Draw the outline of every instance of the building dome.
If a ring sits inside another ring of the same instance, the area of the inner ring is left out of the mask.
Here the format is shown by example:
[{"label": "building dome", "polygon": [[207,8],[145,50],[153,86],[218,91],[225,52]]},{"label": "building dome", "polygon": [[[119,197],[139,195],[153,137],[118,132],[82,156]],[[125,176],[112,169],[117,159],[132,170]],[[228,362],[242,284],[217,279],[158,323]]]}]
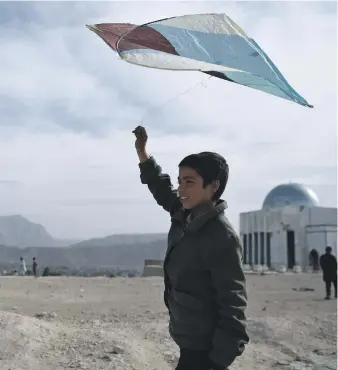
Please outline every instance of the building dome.
[{"label": "building dome", "polygon": [[278,208],[290,205],[296,205],[310,207],[314,207],[319,205],[319,201],[318,198],[314,192],[303,185],[295,183],[289,183],[287,184],[282,184],[272,189],[267,195],[263,203],[262,209],[266,210],[269,209]]}]

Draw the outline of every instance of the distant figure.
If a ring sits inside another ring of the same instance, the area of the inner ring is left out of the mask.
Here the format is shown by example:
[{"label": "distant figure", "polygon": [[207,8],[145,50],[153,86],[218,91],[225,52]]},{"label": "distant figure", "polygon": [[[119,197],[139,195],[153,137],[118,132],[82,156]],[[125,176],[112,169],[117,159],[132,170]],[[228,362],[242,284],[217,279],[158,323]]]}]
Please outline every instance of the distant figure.
[{"label": "distant figure", "polygon": [[33,270],[33,274],[36,278],[37,276],[37,267],[38,265],[35,257],[33,257],[33,264],[32,266]]},{"label": "distant figure", "polygon": [[319,272],[320,268],[319,263],[319,256],[317,251],[313,249],[310,253],[310,266],[312,266],[313,272]]},{"label": "distant figure", "polygon": [[25,276],[27,271],[26,265],[25,261],[23,257],[20,257],[20,264],[19,275],[21,276]]},{"label": "distant figure", "polygon": [[332,250],[331,246],[326,248],[326,253],[321,256],[320,259],[320,265],[323,271],[323,279],[326,284],[326,295],[325,299],[327,300],[331,298],[331,284],[333,283],[335,291],[335,298],[337,298],[337,261],[335,256],[331,254]]}]

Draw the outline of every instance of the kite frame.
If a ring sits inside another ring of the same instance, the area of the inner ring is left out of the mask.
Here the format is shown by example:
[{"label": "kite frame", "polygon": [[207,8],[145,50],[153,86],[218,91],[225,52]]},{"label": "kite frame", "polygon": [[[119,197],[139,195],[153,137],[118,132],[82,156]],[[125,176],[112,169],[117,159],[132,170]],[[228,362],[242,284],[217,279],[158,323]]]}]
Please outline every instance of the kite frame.
[{"label": "kite frame", "polygon": [[[121,36],[119,38],[116,43],[116,49],[117,53],[121,60],[122,60],[130,64],[140,66],[147,68],[161,70],[173,71],[174,70],[167,68],[151,67],[149,66],[137,64],[129,61],[123,58],[123,57],[119,50],[119,44],[122,39],[129,34],[133,32],[139,28],[143,27],[159,22],[171,19],[177,18],[179,16],[172,16],[174,17],[169,17],[145,23],[137,26],[132,30],[125,33]],[[204,71],[193,69],[176,69],[174,71],[179,71],[202,72]],[[165,52],[163,52],[162,53],[171,55],[173,55]],[[202,15],[204,14],[199,14]]]},{"label": "kite frame", "polygon": [[[140,65],[129,61],[125,59],[124,59],[119,50],[118,46],[120,42],[124,37],[133,32],[139,28],[144,27],[148,25],[170,19],[177,18],[177,16],[172,16],[174,17],[169,17],[150,22],[145,23],[137,26],[132,30],[127,32],[120,36],[116,43],[116,49],[117,53],[121,60],[128,63],[133,65],[140,66],[151,69],[162,70],[173,71],[172,69],[163,68],[146,66],[147,65]],[[213,77],[209,75],[209,77],[204,79],[200,82],[192,86],[186,90],[171,98],[159,106],[154,109],[159,109],[163,107],[172,101],[173,101],[185,94],[189,92]],[[194,69],[175,69],[174,71],[179,71],[202,72],[203,74],[203,71]],[[141,125],[142,124],[144,119],[147,114],[147,112],[143,117],[141,121]],[[165,52],[163,52],[162,53],[171,55],[173,55]],[[202,15],[204,14],[199,14]]]},{"label": "kite frame", "polygon": [[[135,63],[127,60],[124,58],[119,49],[119,44],[122,40],[125,37],[139,28],[143,27],[159,22],[180,17],[185,17],[190,15],[181,15],[179,16],[174,16],[156,20],[155,21],[147,22],[143,24],[137,26],[132,30],[126,32],[119,37],[116,43],[116,51],[120,59],[130,64],[143,67],[148,68],[159,70],[176,71],[181,71],[199,72],[208,74],[209,72],[195,69],[175,69],[175,70],[167,68],[152,67]],[[294,100],[288,100],[291,102],[295,102],[304,107],[314,108],[314,106],[309,104],[303,104]],[[272,83],[268,78],[251,73],[251,75],[262,78],[271,83]],[[245,39],[251,44],[248,35],[243,31],[245,35]],[[224,15],[229,18],[225,13],[207,13],[211,15],[220,14]],[[250,88],[250,86],[242,84],[239,84],[234,81],[228,80],[237,84],[241,86],[245,86]],[[193,14],[196,15],[205,15],[205,13]],[[284,90],[279,87],[287,96],[288,94]],[[162,53],[171,55],[173,55],[165,52]],[[90,29],[94,27],[90,27],[86,26]],[[285,82],[289,85],[288,81]],[[262,56],[266,59],[264,55]],[[248,73],[250,72],[242,71]],[[254,45],[252,46],[257,48]],[[227,81],[226,79],[223,80]]]}]

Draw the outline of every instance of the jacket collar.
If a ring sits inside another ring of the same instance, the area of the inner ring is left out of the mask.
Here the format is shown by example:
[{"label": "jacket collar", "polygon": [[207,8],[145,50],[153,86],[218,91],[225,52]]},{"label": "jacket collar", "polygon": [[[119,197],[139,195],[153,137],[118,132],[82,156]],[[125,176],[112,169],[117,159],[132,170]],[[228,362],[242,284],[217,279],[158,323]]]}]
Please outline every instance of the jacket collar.
[{"label": "jacket collar", "polygon": [[[183,225],[185,225],[185,229],[188,231],[196,232],[202,227],[211,219],[224,212],[227,207],[227,201],[220,199],[213,207],[209,206],[202,206],[192,211],[190,210],[186,210],[182,208],[173,215],[172,219],[179,221]],[[192,218],[188,223],[187,218]]]}]

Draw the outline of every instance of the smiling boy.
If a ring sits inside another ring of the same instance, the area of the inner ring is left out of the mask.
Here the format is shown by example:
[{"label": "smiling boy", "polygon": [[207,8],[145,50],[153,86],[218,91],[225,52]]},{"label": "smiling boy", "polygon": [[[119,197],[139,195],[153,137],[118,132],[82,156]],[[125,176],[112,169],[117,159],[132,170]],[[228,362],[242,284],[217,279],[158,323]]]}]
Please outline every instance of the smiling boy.
[{"label": "smiling boy", "polygon": [[136,137],[135,145],[139,160],[141,182],[147,185],[157,203],[171,215],[171,225],[168,237],[168,247],[164,263],[164,279],[165,285],[164,300],[169,312],[169,333],[180,349],[180,357],[176,370],[225,370],[232,364],[236,357],[242,354],[249,339],[246,330],[246,319],[245,312],[247,305],[246,283],[242,265],[242,248],[239,238],[225,216],[226,202],[220,199],[227,185],[229,168],[224,158],[217,153],[205,152],[189,155],[179,163],[178,191],[174,190],[169,176],[164,174],[154,158],[148,155],[146,147],[148,136],[144,127],[139,126],[133,132]]}]

